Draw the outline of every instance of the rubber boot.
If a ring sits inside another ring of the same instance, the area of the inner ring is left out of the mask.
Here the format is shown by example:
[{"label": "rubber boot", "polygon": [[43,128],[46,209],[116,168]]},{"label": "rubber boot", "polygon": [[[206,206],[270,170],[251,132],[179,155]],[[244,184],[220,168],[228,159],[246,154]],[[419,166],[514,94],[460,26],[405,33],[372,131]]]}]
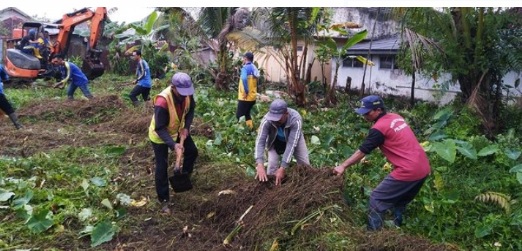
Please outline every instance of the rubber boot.
[{"label": "rubber boot", "polygon": [[16,128],[17,129],[21,129],[22,127],[22,125],[18,122],[18,118],[17,116],[14,112],[8,115],[12,122]]},{"label": "rubber boot", "polygon": [[249,130],[253,130],[254,129],[253,122],[252,120],[247,120],[245,121],[246,125],[251,129]]},{"label": "rubber boot", "polygon": [[382,228],[383,224],[383,213],[377,212],[376,210],[370,209],[369,213],[367,230],[372,231],[380,230]]},{"label": "rubber boot", "polygon": [[394,219],[393,221],[395,226],[400,227],[402,225],[403,221],[403,214],[405,210],[405,206],[398,206],[393,209]]}]

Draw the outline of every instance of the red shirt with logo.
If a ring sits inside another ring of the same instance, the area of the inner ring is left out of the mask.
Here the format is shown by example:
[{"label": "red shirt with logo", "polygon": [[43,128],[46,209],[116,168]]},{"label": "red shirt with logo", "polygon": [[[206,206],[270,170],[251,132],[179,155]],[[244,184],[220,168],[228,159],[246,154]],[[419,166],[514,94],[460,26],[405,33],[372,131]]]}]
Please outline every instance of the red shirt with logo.
[{"label": "red shirt with logo", "polygon": [[372,128],[377,130],[383,134],[384,138],[383,143],[379,147],[388,160],[393,165],[393,170],[390,175],[395,179],[403,181],[414,181],[419,180],[427,176],[430,172],[430,166],[428,157],[416,138],[412,130],[400,115],[392,113],[387,113],[378,119]]}]

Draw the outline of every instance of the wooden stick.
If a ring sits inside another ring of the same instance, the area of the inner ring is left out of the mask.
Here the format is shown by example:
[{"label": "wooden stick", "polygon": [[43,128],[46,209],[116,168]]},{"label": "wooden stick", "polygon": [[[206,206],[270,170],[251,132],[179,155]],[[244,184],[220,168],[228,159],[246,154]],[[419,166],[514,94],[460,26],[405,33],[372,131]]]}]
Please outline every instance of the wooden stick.
[{"label": "wooden stick", "polygon": [[[179,153],[177,152],[177,148],[176,151],[176,156],[175,169],[179,169],[179,167],[180,169],[181,159],[183,152]],[[184,145],[185,137],[180,137],[181,139],[180,138],[180,143],[178,144]]]}]

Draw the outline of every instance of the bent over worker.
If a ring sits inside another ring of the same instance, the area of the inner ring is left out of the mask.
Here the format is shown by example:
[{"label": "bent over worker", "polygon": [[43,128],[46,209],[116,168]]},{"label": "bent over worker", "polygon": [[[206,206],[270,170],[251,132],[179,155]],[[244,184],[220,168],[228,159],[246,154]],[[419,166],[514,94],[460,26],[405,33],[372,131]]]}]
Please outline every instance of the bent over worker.
[{"label": "bent over worker", "polygon": [[67,90],[68,100],[74,100],[74,94],[77,88],[81,88],[80,89],[86,98],[91,99],[93,98],[88,86],[89,81],[85,74],[81,70],[78,66],[71,62],[65,61],[63,56],[59,54],[53,56],[52,60],[52,64],[59,67],[60,72],[61,76],[61,80],[53,86],[57,88],[62,88],[68,83],[66,82],[71,82]]},{"label": "bent over worker", "polygon": [[[281,99],[276,99],[270,104],[269,111],[263,118],[259,127],[258,134],[255,145],[256,174],[256,178],[263,182],[267,181],[267,175],[275,175],[276,181],[276,185],[280,184],[285,175],[285,170],[289,165],[293,157],[295,157],[298,165],[310,165],[307,147],[305,141],[302,129],[302,118],[296,110],[287,107],[287,103]],[[268,172],[264,167],[264,152],[266,148],[268,151]],[[280,155],[282,155],[281,161],[279,162]]]},{"label": "bent over worker", "polygon": [[[163,213],[171,213],[168,204],[170,199],[169,194],[168,171],[168,153],[169,149],[173,152],[180,151],[184,152],[183,171],[188,173],[192,173],[195,161],[198,155],[198,150],[190,135],[190,127],[192,123],[196,104],[193,97],[194,89],[190,76],[185,73],[179,72],[174,74],[171,80],[171,85],[154,97],[154,114],[150,123],[148,135],[152,145],[155,157],[155,185],[158,199],[161,204]],[[184,145],[179,144],[182,137],[184,140]]]},{"label": "bent over worker", "polygon": [[366,97],[361,100],[361,107],[355,110],[356,113],[363,116],[366,121],[374,123],[364,141],[357,151],[341,164],[332,170],[334,174],[340,175],[349,167],[357,163],[366,155],[371,153],[375,148],[379,148],[392,165],[393,169],[391,173],[385,177],[383,181],[373,190],[370,196],[368,226],[368,230],[377,230],[383,227],[383,216],[386,211],[391,209],[395,217],[394,222],[395,226],[401,226],[403,221],[403,214],[407,205],[413,200],[420,190],[431,169],[428,158],[413,132],[404,119],[400,115],[393,113],[387,113],[383,101],[379,96],[372,95]]}]

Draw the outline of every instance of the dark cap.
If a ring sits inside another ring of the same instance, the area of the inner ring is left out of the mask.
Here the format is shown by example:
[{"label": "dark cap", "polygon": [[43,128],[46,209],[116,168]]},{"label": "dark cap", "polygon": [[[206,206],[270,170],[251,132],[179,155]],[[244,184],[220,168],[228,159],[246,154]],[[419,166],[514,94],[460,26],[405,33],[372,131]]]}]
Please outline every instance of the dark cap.
[{"label": "dark cap", "polygon": [[189,96],[194,94],[194,89],[193,84],[189,75],[188,74],[181,72],[177,72],[179,73],[174,74],[171,80],[171,85],[176,87],[176,89],[180,95],[185,96]]},{"label": "dark cap", "polygon": [[249,61],[253,61],[254,57],[253,53],[251,52],[246,52],[243,56],[243,57],[248,59]]},{"label": "dark cap", "polygon": [[382,99],[379,96],[375,95],[371,95],[366,97],[365,97],[361,100],[361,104],[360,108],[355,109],[355,112],[360,115],[364,115],[371,111],[372,110],[378,108],[384,108],[384,103]]},{"label": "dark cap", "polygon": [[284,114],[287,112],[287,104],[284,100],[280,99],[276,99],[270,104],[269,111],[266,116],[266,119],[270,121],[279,121],[283,115]]}]

